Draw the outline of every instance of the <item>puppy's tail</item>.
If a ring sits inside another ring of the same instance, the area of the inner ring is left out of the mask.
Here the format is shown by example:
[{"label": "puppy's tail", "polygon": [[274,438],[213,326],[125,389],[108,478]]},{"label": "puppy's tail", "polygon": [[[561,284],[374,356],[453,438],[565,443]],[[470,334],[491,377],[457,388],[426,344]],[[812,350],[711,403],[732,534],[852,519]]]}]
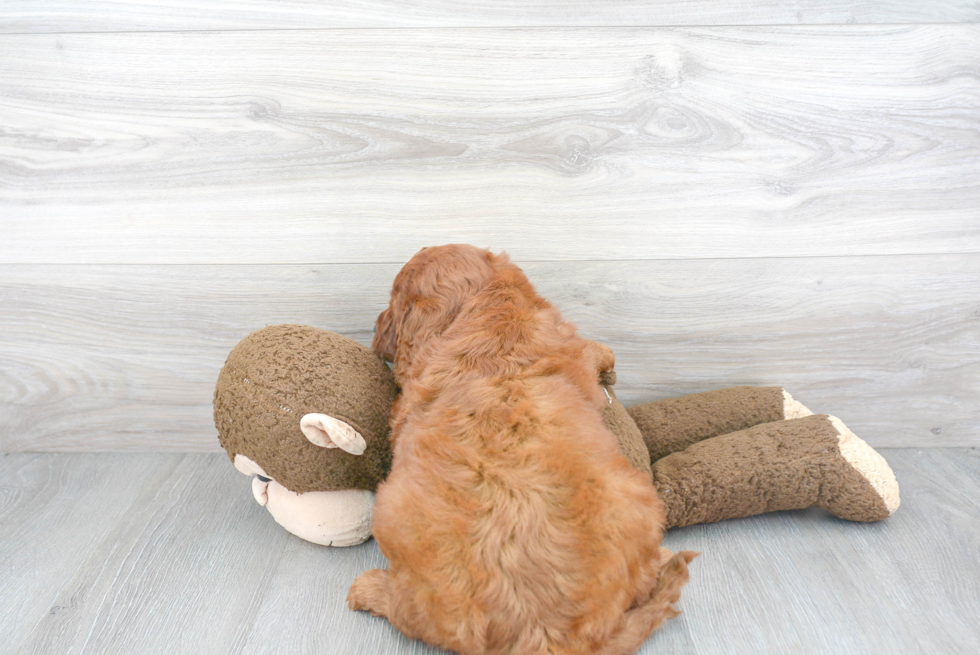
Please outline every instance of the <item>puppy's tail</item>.
[{"label": "puppy's tail", "polygon": [[648,637],[668,619],[677,616],[680,612],[672,606],[680,599],[682,586],[689,580],[688,564],[699,554],[691,551],[682,551],[672,556],[662,569],[656,589],[647,602],[627,611],[621,630],[608,641],[599,653],[603,655],[630,655],[636,652]]}]

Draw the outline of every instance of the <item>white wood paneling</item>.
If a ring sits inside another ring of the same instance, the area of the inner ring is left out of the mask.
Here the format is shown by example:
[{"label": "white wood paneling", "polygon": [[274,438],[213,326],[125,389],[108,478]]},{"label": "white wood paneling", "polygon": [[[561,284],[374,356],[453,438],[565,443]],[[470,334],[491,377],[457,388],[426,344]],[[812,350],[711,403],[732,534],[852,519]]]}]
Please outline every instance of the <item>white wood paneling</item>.
[{"label": "white wood paneling", "polygon": [[1,263],[249,263],[403,262],[422,245],[458,241],[507,249],[523,260],[742,257],[980,252],[980,25],[628,29],[355,30],[2,36],[0,42],[0,211],[2,215]]},{"label": "white wood paneling", "polygon": [[[531,281],[589,336],[616,349],[620,394],[626,404],[741,384],[784,385],[815,411],[836,414],[872,445],[976,445],[980,428],[980,255],[617,262],[547,262],[523,264]],[[368,344],[376,314],[386,306],[390,284],[400,265],[352,264],[315,266],[64,266],[6,265],[0,273],[0,450],[217,451],[218,444],[211,420],[212,387],[228,350],[245,334],[266,324],[298,322],[338,331]]]},{"label": "white wood paneling", "polygon": [[165,0],[5,0],[0,18],[0,33],[145,31],[162,30],[229,30],[319,28],[572,26],[726,25],[980,22],[980,8],[969,0],[796,0],[788,3],[775,0],[605,0],[599,3],[582,0],[481,0],[462,3],[443,0],[408,2],[397,0],[282,0],[272,3],[262,0],[205,0],[176,2]]},{"label": "white wood paneling", "polygon": [[[252,498],[247,481],[223,455],[15,454],[0,458],[0,552],[5,570],[0,579],[0,618],[6,651],[22,653],[134,653],[138,652],[279,653],[321,653],[325,655],[387,655],[443,652],[403,638],[386,620],[347,610],[344,600],[349,583],[364,569],[386,566],[374,540],[352,548],[326,548],[304,542],[282,530]],[[893,517],[876,524],[847,523],[819,511],[784,512],[668,531],[665,547],[700,551],[679,606],[684,612],[656,632],[638,652],[706,655],[775,653],[880,655],[973,654],[980,640],[976,611],[980,598],[976,545],[980,539],[980,453],[977,449],[883,450],[902,486],[902,506]]]}]

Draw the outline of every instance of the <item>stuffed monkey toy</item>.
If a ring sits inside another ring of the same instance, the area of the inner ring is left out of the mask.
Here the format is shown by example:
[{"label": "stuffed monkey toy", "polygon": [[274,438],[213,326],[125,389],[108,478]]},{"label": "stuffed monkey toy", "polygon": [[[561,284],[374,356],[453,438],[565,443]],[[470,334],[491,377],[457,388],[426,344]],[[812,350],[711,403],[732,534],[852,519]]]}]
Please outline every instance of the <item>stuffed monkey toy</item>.
[{"label": "stuffed monkey toy", "polygon": [[358,545],[369,538],[374,491],[390,470],[391,453],[388,441],[388,416],[397,392],[391,369],[369,349],[344,336],[301,325],[276,325],[252,333],[234,347],[220,373],[214,395],[214,419],[220,441],[238,471],[251,477],[253,496],[288,531],[316,544],[339,546]]},{"label": "stuffed monkey toy", "polygon": [[[313,543],[337,546],[355,545],[369,539],[373,493],[390,468],[388,415],[398,389],[386,364],[367,348],[341,335],[301,325],[270,326],[246,336],[232,351],[219,376],[214,398],[214,418],[221,444],[239,471],[252,477],[253,495],[285,529]],[[610,401],[602,417],[630,462],[653,482],[667,510],[667,528],[749,516],[770,511],[818,507],[851,521],[878,521],[892,514],[899,506],[898,486],[893,473],[883,458],[835,417],[815,415],[779,387],[737,387],[653,402],[624,409],[614,394],[615,373],[607,370],[598,379]]]}]

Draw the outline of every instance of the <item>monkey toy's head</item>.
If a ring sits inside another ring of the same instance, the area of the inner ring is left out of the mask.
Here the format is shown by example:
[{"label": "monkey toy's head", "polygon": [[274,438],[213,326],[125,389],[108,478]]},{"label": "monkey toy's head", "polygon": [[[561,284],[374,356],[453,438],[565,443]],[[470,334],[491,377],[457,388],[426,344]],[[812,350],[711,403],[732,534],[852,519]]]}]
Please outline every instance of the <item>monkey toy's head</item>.
[{"label": "monkey toy's head", "polygon": [[361,543],[369,538],[375,488],[389,472],[391,458],[388,419],[396,393],[394,378],[387,365],[369,349],[344,336],[307,326],[289,324],[266,327],[247,336],[231,351],[218,378],[214,396],[214,419],[220,442],[239,471],[251,477],[253,495],[286,530],[306,540],[323,545],[347,546]]}]

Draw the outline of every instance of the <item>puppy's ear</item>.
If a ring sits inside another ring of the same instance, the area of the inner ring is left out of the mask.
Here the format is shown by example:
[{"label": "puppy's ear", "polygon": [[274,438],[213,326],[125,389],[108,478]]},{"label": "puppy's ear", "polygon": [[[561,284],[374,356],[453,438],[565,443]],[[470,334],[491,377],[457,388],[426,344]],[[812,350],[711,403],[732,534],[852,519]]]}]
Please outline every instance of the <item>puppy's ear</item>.
[{"label": "puppy's ear", "polygon": [[387,361],[394,361],[396,349],[396,330],[391,314],[391,308],[389,307],[380,314],[376,322],[375,329],[375,333],[372,343],[372,350]]}]

